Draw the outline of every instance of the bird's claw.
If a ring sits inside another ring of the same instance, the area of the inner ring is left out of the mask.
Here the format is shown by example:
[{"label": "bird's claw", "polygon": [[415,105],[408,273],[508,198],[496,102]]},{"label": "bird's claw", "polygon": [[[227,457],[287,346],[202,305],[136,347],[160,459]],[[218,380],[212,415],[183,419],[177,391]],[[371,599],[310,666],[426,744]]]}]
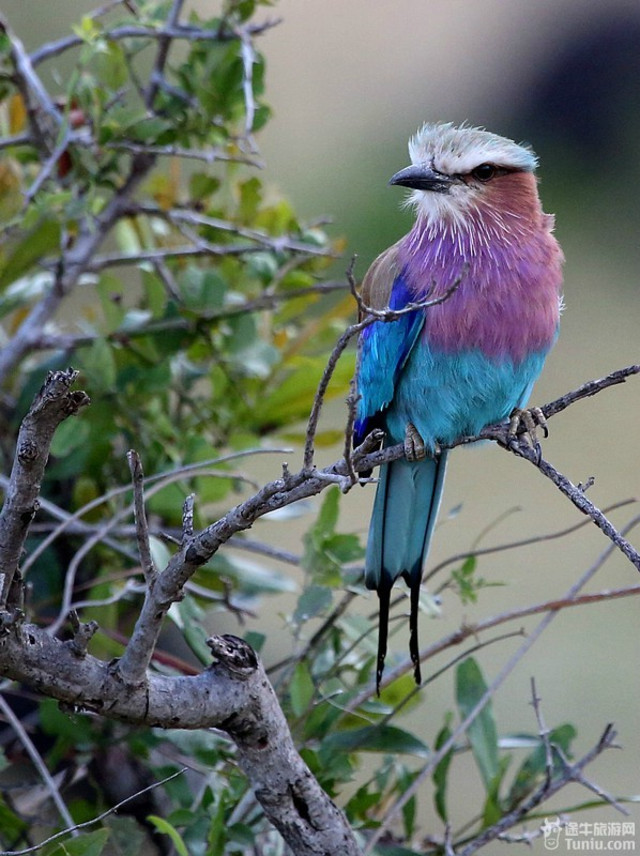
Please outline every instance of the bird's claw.
[{"label": "bird's claw", "polygon": [[540,450],[540,446],[537,435],[538,429],[542,429],[544,437],[548,437],[548,431],[547,422],[543,412],[538,406],[526,409],[514,408],[509,418],[508,437],[509,442],[515,442],[520,434],[524,441],[534,449]]},{"label": "bird's claw", "polygon": [[409,422],[406,427],[404,442],[404,451],[406,459],[411,462],[421,460],[426,457],[426,448],[422,437],[413,423]]}]

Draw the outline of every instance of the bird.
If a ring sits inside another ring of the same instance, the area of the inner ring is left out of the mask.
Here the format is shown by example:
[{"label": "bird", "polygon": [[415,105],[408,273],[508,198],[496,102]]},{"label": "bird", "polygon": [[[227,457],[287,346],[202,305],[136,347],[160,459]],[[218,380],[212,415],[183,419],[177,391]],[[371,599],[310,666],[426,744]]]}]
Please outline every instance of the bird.
[{"label": "bird", "polygon": [[[404,444],[405,457],[381,465],[365,551],[365,585],[379,594],[379,620],[376,685],[379,694],[387,648],[391,589],[400,576],[407,582],[410,595],[409,646],[416,684],[421,683],[418,631],[418,613],[422,576],[442,497],[449,447],[462,437],[477,435],[484,427],[510,419],[513,430],[521,419],[532,439],[542,411],[525,409],[533,386],[558,335],[562,299],[562,250],[554,235],[555,216],[543,212],[536,177],[538,159],[530,147],[476,126],[426,122],[409,141],[410,164],[393,175],[388,183],[410,189],[407,202],[416,212],[411,230],[374,260],[360,285],[360,312],[377,311],[361,331],[358,339],[357,400],[352,441],[357,448],[375,428],[383,433],[382,445]],[[392,321],[379,317],[384,309]]]}]

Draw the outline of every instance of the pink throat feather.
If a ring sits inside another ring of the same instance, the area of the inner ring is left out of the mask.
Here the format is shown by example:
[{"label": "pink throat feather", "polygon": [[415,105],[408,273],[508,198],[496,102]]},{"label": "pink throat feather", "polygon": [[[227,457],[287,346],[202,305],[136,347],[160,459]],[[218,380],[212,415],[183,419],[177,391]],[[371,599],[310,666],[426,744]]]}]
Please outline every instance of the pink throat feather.
[{"label": "pink throat feather", "polygon": [[[503,205],[502,193],[494,193],[490,203],[470,207],[460,217],[429,222],[420,214],[413,228],[400,243],[398,259],[416,300],[444,294],[458,279],[461,283],[447,300],[426,310],[424,335],[430,349],[452,354],[475,349],[496,360],[508,358],[517,364],[532,353],[549,350],[555,338],[559,323],[562,253],[552,233],[553,218],[542,213],[535,188],[535,180],[531,174],[517,174],[523,192],[510,196],[510,208]],[[504,190],[517,190],[519,185],[512,181]]]}]

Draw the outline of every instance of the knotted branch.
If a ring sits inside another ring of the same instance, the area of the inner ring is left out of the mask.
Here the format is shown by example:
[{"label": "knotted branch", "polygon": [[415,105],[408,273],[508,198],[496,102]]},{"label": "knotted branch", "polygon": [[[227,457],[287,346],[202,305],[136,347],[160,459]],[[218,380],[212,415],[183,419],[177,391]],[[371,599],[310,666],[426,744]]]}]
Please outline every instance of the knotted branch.
[{"label": "knotted branch", "polygon": [[19,582],[18,565],[30,524],[38,508],[38,499],[52,440],[56,429],[67,418],[74,415],[90,401],[85,392],[70,390],[78,372],[71,369],[49,373],[22,424],[18,436],[12,471],[0,517],[0,608],[15,605],[15,598],[19,597]]}]

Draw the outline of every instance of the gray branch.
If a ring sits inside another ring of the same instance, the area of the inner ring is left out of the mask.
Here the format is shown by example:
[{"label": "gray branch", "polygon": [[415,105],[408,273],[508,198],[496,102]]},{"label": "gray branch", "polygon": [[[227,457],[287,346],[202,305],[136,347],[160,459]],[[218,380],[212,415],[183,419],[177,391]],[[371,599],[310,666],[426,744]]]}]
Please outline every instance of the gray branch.
[{"label": "gray branch", "polygon": [[10,341],[0,352],[0,383],[4,382],[10,373],[40,340],[43,327],[53,315],[63,300],[75,287],[83,274],[87,272],[98,248],[124,212],[134,191],[153,166],[154,157],[146,154],[133,156],[128,175],[99,215],[94,218],[88,215],[79,223],[78,232],[73,245],[60,256],[60,264],[56,267],[55,281],[46,296],[35,304]]},{"label": "gray branch", "polygon": [[118,669],[88,654],[72,640],[61,642],[34,625],[16,621],[0,639],[0,663],[6,676],[38,688],[40,692],[79,710],[89,710],[110,718],[137,725],[189,729],[218,728],[228,733],[237,745],[239,764],[249,779],[266,815],[283,836],[297,856],[315,856],[326,853],[357,856],[360,852],[346,818],[321,788],[295,748],[286,721],[261,663],[248,645],[234,636],[213,637],[208,641],[215,659],[212,665],[198,676],[173,678],[150,672],[138,686],[125,685]]},{"label": "gray branch", "polygon": [[20,428],[12,471],[0,517],[0,608],[15,606],[20,597],[20,580],[18,566],[30,523],[39,507],[38,497],[54,433],[60,423],[90,402],[85,392],[70,390],[77,374],[72,368],[65,371],[51,372],[36,397]]}]

